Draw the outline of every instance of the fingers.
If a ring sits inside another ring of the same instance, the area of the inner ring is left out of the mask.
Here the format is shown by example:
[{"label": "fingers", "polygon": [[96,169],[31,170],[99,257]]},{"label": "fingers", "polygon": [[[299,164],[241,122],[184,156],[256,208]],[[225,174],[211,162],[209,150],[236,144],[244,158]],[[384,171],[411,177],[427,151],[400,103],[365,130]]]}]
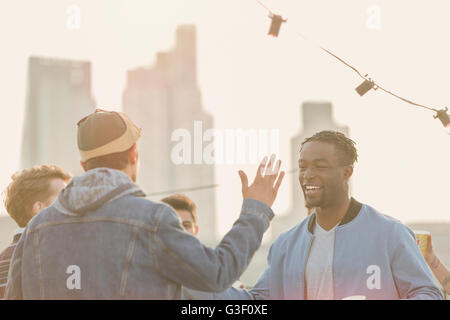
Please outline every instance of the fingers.
[{"label": "fingers", "polygon": [[268,157],[266,155],[261,162],[258,168],[257,173],[255,179],[263,177],[265,172],[265,168],[267,164]]},{"label": "fingers", "polygon": [[270,176],[271,181],[272,179],[272,183],[274,182],[278,175],[281,165],[281,160],[278,160],[276,163],[274,168],[270,168],[270,172],[268,173]]},{"label": "fingers", "polygon": [[[267,156],[265,157],[264,158],[259,167],[258,170],[260,174],[260,177],[264,177],[270,175],[276,174],[277,175],[279,167],[279,163],[277,161],[277,166],[276,164],[275,168],[272,168],[276,158],[276,154],[272,154],[269,161],[267,162]],[[266,166],[265,162],[268,165]]]},{"label": "fingers", "polygon": [[252,185],[248,186],[248,179],[245,173],[241,170],[239,170],[239,174],[242,184],[242,190],[244,198],[250,198],[264,202],[269,206],[272,206],[281,183],[285,175],[284,170],[279,174],[281,163],[280,159],[275,162],[276,158],[275,154],[272,154],[269,161],[267,155],[261,162]]},{"label": "fingers", "polygon": [[244,192],[248,187],[248,179],[245,173],[241,170],[239,170],[238,173],[240,177],[242,186],[242,192]]},{"label": "fingers", "polygon": [[285,175],[285,172],[283,171],[281,171],[275,184],[274,189],[274,194],[277,194],[278,190]]},{"label": "fingers", "polygon": [[[268,177],[269,181],[270,179],[273,185],[273,183],[277,177],[280,169],[281,164],[281,160],[275,161],[276,157],[276,155],[274,154],[272,154],[269,162],[265,171],[265,177]],[[275,163],[275,167],[274,164],[274,162]]]},{"label": "fingers", "polygon": [[266,174],[271,174],[271,168],[272,168],[276,158],[275,154],[272,154],[269,161],[268,166],[267,164]]}]

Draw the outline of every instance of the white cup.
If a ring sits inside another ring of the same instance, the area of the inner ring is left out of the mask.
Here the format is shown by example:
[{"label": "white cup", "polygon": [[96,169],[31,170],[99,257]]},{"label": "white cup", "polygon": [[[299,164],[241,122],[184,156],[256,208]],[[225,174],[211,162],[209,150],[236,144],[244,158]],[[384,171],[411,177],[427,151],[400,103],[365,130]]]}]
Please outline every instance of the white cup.
[{"label": "white cup", "polygon": [[349,296],[342,299],[343,300],[366,300],[366,296],[362,295],[352,295],[354,296]]}]

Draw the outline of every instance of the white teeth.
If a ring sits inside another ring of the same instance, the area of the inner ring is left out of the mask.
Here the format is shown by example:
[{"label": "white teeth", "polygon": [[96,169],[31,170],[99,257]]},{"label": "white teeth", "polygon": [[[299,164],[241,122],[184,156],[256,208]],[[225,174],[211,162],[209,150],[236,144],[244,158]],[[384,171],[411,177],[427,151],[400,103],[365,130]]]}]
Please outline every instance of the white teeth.
[{"label": "white teeth", "polygon": [[317,190],[321,188],[317,186],[306,186],[306,190]]}]

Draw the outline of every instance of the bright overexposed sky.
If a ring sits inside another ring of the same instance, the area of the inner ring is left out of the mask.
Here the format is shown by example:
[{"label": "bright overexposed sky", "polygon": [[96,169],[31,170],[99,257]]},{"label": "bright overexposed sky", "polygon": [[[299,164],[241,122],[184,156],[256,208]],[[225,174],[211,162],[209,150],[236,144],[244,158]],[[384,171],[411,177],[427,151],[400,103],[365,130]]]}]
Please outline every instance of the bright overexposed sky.
[{"label": "bright overexposed sky", "polygon": [[[300,105],[306,100],[332,101],[334,108],[334,118],[337,123],[349,126],[351,138],[356,141],[360,159],[353,176],[353,195],[361,201],[405,222],[420,221],[450,221],[450,136],[431,112],[410,106],[380,91],[371,91],[361,98],[354,90],[362,81],[355,73],[298,36],[300,32],[336,53],[387,88],[409,99],[438,108],[450,105],[450,45],[448,41],[450,2],[446,0],[322,0],[310,1],[288,0],[260,0],[289,21],[282,26],[278,39],[266,36],[270,23],[267,12],[254,0],[77,0],[70,1],[62,0],[0,0],[0,34],[1,44],[0,67],[0,136],[3,153],[0,169],[0,186],[3,191],[13,171],[18,170],[25,102],[27,58],[31,55],[92,61],[92,92],[99,107],[120,110],[127,69],[153,64],[157,51],[169,50],[173,46],[175,28],[182,23],[197,25],[198,75],[204,108],[213,115],[216,128],[253,128],[280,129],[280,158],[284,161],[283,168],[289,170],[297,164],[290,162],[290,138],[301,131]],[[216,170],[218,222],[221,234],[228,229],[238,214],[241,202],[240,182],[236,169],[243,168],[250,176],[254,176],[255,166],[217,165]],[[273,209],[280,215],[289,208],[292,175],[285,179]],[[68,9],[73,4],[81,9],[80,29],[67,29]],[[379,9],[379,29],[372,29],[373,6]]]}]

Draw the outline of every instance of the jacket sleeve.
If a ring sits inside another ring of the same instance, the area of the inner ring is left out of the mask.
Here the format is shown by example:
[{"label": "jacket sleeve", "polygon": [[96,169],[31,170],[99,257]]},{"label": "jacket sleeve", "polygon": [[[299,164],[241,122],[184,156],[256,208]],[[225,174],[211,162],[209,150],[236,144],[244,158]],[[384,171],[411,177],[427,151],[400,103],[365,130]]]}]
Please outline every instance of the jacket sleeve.
[{"label": "jacket sleeve", "polygon": [[394,227],[394,231],[391,236],[394,238],[394,247],[391,266],[394,279],[399,295],[401,299],[422,300],[442,300],[443,298],[439,289],[435,284],[431,272],[426,263],[417,245],[413,232],[406,226],[399,223]]},{"label": "jacket sleeve", "polygon": [[261,276],[256,284],[253,288],[249,290],[236,288],[232,287],[219,294],[214,294],[214,299],[217,300],[267,300],[271,299],[270,294],[269,281],[271,265],[271,258],[272,246],[269,251],[268,258],[268,265]]},{"label": "jacket sleeve", "polygon": [[152,248],[153,264],[157,271],[170,280],[192,289],[211,292],[221,292],[231,286],[246,269],[255,252],[260,246],[263,234],[267,229],[274,213],[265,203],[252,199],[245,199],[242,206],[240,217],[215,249],[204,246],[198,239],[183,230],[178,217],[174,211],[169,206],[163,206],[156,232],[153,233]]},{"label": "jacket sleeve", "polygon": [[14,251],[9,271],[8,278],[7,286],[5,295],[5,299],[10,300],[23,300],[22,285],[22,264],[23,248],[26,236],[26,229],[21,236],[19,241]]}]

